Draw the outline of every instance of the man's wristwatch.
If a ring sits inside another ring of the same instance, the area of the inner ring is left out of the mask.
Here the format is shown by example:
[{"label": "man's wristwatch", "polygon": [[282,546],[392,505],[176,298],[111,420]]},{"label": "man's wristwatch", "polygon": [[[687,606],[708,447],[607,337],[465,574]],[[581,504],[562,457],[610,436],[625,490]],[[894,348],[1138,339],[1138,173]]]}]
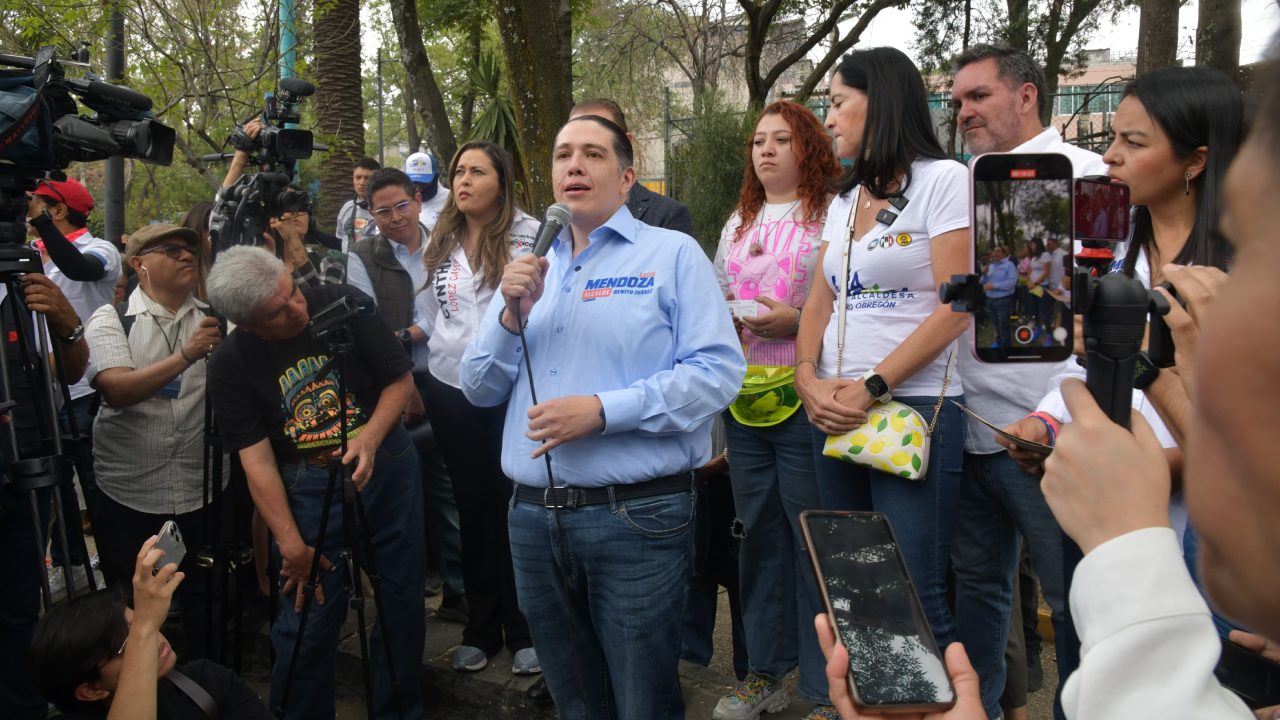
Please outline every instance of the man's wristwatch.
[{"label": "man's wristwatch", "polygon": [[860,376],[865,388],[870,396],[878,402],[884,403],[888,402],[893,398],[889,387],[886,381],[873,369]]},{"label": "man's wristwatch", "polygon": [[403,344],[408,345],[412,343],[412,334],[408,328],[404,328],[395,333],[397,339]]},{"label": "man's wristwatch", "polygon": [[68,336],[59,339],[68,344],[73,344],[79,341],[84,335],[85,329],[83,323],[78,321],[78,323]]}]

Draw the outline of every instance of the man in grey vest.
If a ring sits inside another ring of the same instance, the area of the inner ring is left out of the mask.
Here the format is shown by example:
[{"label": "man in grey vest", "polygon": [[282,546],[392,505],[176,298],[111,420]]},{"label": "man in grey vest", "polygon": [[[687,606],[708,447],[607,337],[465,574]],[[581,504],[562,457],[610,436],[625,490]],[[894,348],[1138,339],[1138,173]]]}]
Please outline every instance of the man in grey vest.
[{"label": "man in grey vest", "polygon": [[430,235],[420,221],[421,199],[411,179],[399,169],[385,168],[375,173],[368,182],[366,198],[379,233],[359,240],[350,246],[347,273],[348,283],[374,298],[380,315],[410,352],[417,392],[412,394],[403,417],[417,443],[422,466],[429,558],[442,577],[444,596],[436,615],[443,619],[466,624],[469,616],[462,576],[458,515],[450,481],[433,443],[417,442],[427,432],[423,398],[428,352],[427,347],[426,318],[418,316],[413,296],[427,281],[423,258]]}]

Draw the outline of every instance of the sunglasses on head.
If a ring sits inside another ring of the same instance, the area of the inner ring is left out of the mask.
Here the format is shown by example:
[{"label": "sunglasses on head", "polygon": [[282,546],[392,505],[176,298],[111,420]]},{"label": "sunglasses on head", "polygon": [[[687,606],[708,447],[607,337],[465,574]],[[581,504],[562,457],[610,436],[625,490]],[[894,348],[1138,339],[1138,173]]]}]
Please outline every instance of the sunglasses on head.
[{"label": "sunglasses on head", "polygon": [[[38,185],[45,188],[56,196],[58,203],[66,205],[65,197],[50,183],[42,180]],[[41,194],[37,194],[40,196],[47,198],[48,197]]]}]

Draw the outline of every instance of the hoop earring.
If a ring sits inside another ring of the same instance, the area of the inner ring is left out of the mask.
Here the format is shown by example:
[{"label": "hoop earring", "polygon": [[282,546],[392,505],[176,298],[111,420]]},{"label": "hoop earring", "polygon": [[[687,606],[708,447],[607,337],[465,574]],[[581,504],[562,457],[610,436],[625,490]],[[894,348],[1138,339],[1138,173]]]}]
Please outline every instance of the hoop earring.
[{"label": "hoop earring", "polygon": [[1190,186],[1190,182],[1193,176],[1190,172],[1185,173],[1184,194],[1185,196],[1189,196],[1191,190]]}]

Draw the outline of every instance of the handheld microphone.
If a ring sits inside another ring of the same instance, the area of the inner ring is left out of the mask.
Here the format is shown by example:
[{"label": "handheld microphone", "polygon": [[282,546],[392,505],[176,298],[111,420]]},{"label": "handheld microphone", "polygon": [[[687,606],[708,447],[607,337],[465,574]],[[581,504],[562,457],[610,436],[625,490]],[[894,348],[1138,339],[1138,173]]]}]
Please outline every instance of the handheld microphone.
[{"label": "handheld microphone", "polygon": [[541,258],[547,254],[551,243],[565,227],[572,222],[572,212],[568,206],[563,203],[555,203],[546,209],[544,221],[538,232],[533,249],[534,256]]}]

